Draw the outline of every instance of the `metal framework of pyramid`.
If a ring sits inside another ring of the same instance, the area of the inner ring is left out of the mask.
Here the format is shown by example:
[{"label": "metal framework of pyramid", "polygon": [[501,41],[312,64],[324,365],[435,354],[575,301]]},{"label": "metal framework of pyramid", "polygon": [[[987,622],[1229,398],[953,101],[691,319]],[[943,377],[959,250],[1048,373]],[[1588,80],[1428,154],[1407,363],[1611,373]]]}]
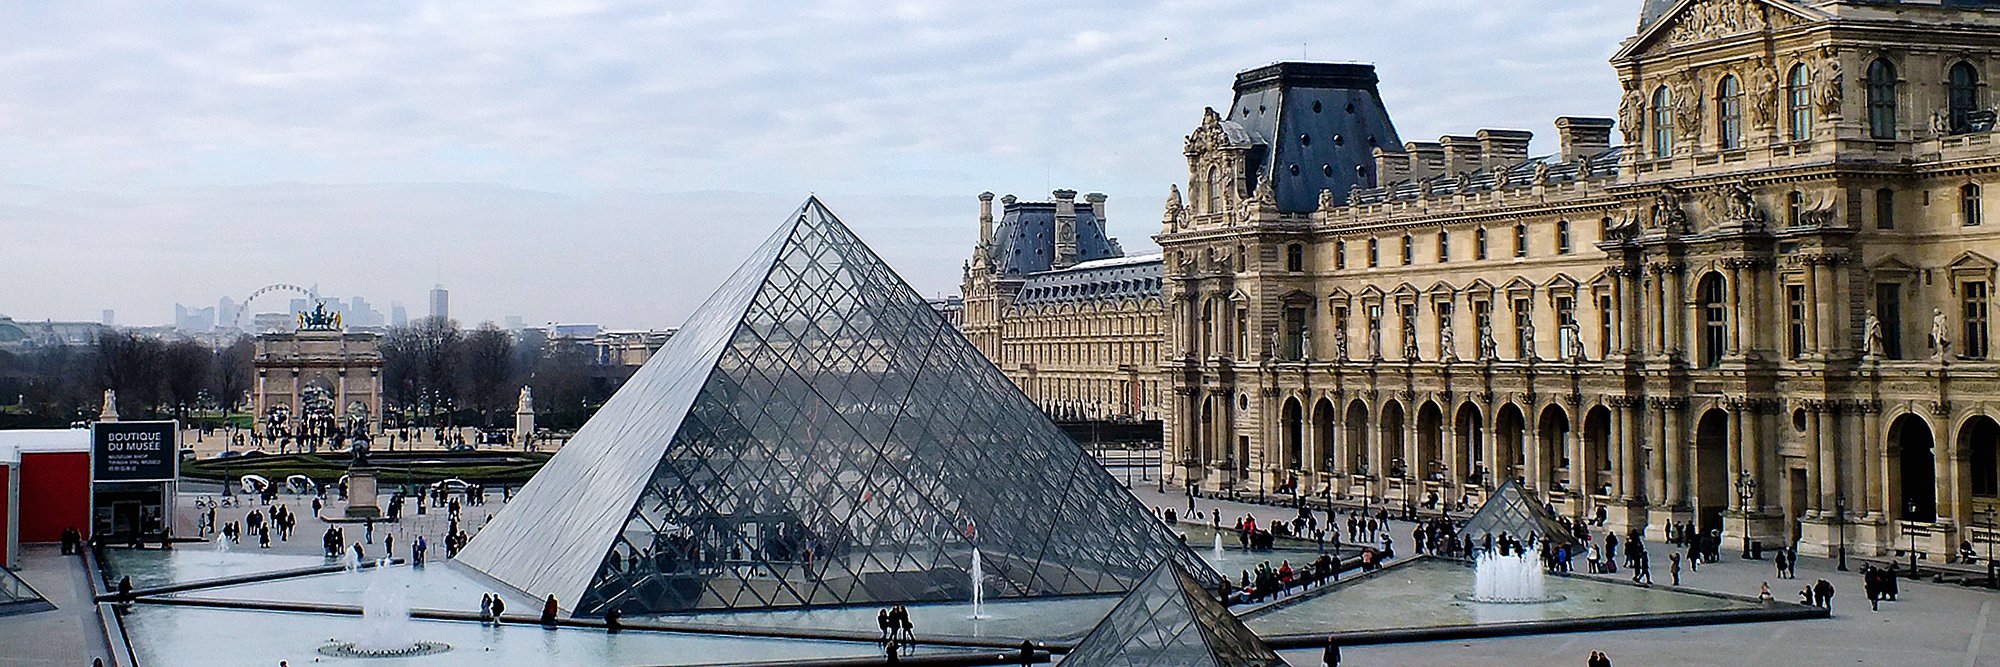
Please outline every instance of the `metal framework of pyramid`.
[{"label": "metal framework of pyramid", "polygon": [[1537,501],[1516,482],[1510,480],[1497,489],[1465,525],[1462,534],[1478,539],[1485,535],[1491,535],[1497,538],[1504,534],[1523,541],[1532,536],[1552,544],[1566,544],[1574,541],[1570,532],[1547,508]]},{"label": "metal framework of pyramid", "polygon": [[1123,600],[1061,662],[1066,667],[1266,667],[1288,664],[1208,592],[1206,588],[1177,564],[1169,560],[1161,565]]},{"label": "metal framework of pyramid", "polygon": [[969,600],[972,553],[980,549],[988,598],[1124,593],[1164,558],[1215,576],[1085,451],[1060,431],[998,370],[816,199],[809,199],[493,519],[457,560],[537,598],[551,594],[575,615],[598,615],[615,608],[627,614]]}]

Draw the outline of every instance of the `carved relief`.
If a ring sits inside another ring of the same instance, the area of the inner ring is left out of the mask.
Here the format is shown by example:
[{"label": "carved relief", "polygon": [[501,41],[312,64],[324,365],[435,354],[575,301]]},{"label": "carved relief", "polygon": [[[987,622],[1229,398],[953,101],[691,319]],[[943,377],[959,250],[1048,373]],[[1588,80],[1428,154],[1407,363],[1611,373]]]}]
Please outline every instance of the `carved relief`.
[{"label": "carved relief", "polygon": [[1646,100],[1644,94],[1640,92],[1638,80],[1630,80],[1625,83],[1625,90],[1619,113],[1619,125],[1626,145],[1638,145],[1643,137],[1643,130],[1646,112]]},{"label": "carved relief", "polygon": [[1748,104],[1753,126],[1759,128],[1770,128],[1776,123],[1778,102],[1780,94],[1779,75],[1773,67],[1759,59],[1753,63],[1749,79]]},{"label": "carved relief", "polygon": [[1838,116],[1844,96],[1844,82],[1842,66],[1835,53],[1829,50],[1822,55],[1820,64],[1816,67],[1813,90],[1815,103],[1821,116]]},{"label": "carved relief", "polygon": [[1679,136],[1684,144],[1691,145],[1697,141],[1702,125],[1704,97],[1701,93],[1695,77],[1692,73],[1685,72],[1675,77],[1670,86],[1672,91],[1671,112]]},{"label": "carved relief", "polygon": [[1675,45],[1762,30],[1768,27],[1758,0],[1711,0],[1688,7],[1668,29],[1665,38],[1666,44]]}]

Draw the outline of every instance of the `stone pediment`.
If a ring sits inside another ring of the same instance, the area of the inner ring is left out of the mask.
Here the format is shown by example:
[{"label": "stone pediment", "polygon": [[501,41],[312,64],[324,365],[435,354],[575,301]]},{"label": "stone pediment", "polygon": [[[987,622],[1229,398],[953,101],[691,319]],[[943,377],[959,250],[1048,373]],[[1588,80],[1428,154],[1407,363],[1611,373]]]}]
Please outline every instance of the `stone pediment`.
[{"label": "stone pediment", "polygon": [[1744,35],[1781,30],[1827,18],[1810,10],[1782,0],[1683,0],[1663,19],[1652,24],[1625,46],[1613,60],[1619,60],[1694,43],[1712,41]]}]

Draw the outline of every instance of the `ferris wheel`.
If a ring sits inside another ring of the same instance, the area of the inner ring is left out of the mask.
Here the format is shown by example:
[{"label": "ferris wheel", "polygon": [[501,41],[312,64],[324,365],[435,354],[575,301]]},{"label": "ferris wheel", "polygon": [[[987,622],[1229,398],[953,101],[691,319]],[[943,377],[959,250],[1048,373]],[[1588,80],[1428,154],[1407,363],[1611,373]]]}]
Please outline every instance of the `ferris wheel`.
[{"label": "ferris wheel", "polygon": [[254,313],[252,305],[258,298],[275,293],[292,293],[315,301],[319,299],[314,292],[306,288],[291,284],[270,284],[253,292],[239,304],[232,321],[233,327],[240,331],[245,330],[245,313]]}]

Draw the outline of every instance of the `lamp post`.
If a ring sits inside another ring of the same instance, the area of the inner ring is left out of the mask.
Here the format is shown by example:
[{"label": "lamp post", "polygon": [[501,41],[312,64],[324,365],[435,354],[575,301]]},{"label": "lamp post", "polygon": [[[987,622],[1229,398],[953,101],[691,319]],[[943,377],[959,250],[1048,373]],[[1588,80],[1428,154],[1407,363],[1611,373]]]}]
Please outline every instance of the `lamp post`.
[{"label": "lamp post", "polygon": [[1845,529],[1847,521],[1847,502],[1843,493],[1836,496],[1836,518],[1839,523],[1838,528],[1839,534],[1838,561],[1837,570],[1842,571],[1848,571]]},{"label": "lamp post", "polygon": [[1752,559],[1750,543],[1750,522],[1751,504],[1755,499],[1757,483],[1748,469],[1740,472],[1737,488],[1740,502],[1739,509],[1742,515],[1743,524],[1742,529],[1742,559]]},{"label": "lamp post", "polygon": [[1994,537],[1993,532],[1995,525],[1996,513],[2000,511],[1991,505],[1983,508],[1977,513],[1982,520],[1982,526],[1987,532],[1985,539],[1988,554],[1987,563],[1988,586],[2000,586],[2000,581],[1996,581],[1996,569],[1994,559]]},{"label": "lamp post", "polygon": [[1912,523],[1918,509],[1917,502],[1914,498],[1906,499],[1904,527],[1910,538],[1909,556],[1910,560],[1910,577],[1915,578],[1918,570],[1916,543],[1916,532]]}]

